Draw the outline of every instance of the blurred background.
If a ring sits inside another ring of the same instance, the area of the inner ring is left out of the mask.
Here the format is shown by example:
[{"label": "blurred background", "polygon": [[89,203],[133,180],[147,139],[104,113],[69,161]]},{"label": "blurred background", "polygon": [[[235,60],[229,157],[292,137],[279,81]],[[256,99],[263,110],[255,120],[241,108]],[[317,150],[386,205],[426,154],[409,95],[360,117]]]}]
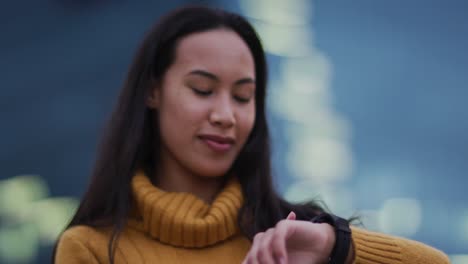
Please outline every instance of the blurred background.
[{"label": "blurred background", "polygon": [[290,201],[303,201],[314,198],[324,201],[333,212],[345,217],[358,215],[366,228],[418,240],[438,248],[449,254],[453,263],[468,263],[468,109],[464,106],[468,95],[468,2],[461,0],[400,0],[386,1],[364,0],[349,1],[301,0],[136,1],[122,0],[60,0],[24,1],[2,1],[0,5],[0,180],[0,263],[48,263],[54,241],[69,219],[86,187],[103,126],[111,111],[133,55],[144,34],[162,14],[185,3],[200,4],[228,9],[247,16],[261,35],[268,57],[270,72],[268,111],[273,143],[273,161],[277,187]]}]

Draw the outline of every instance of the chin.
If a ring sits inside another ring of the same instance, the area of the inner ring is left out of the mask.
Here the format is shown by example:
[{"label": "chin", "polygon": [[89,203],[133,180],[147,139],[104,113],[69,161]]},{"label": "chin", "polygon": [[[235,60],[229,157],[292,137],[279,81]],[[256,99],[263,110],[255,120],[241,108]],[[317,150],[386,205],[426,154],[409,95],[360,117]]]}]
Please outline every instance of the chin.
[{"label": "chin", "polygon": [[227,170],[204,170],[197,174],[204,178],[211,178],[209,179],[219,178],[223,177],[227,172],[229,170],[225,169]]},{"label": "chin", "polygon": [[210,166],[197,166],[194,170],[198,176],[199,175],[205,178],[218,178],[222,177],[227,173],[230,168],[230,166],[214,166],[211,162]]}]

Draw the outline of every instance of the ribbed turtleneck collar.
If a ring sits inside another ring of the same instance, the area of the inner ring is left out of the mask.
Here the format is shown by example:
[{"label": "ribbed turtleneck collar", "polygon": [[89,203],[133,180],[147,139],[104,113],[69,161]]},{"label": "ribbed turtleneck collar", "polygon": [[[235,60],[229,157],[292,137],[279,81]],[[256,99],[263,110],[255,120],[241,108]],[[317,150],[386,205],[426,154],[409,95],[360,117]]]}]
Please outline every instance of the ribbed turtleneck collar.
[{"label": "ribbed turtleneck collar", "polygon": [[166,192],[154,186],[146,175],[140,172],[135,175],[132,180],[132,187],[138,213],[141,218],[141,221],[130,221],[130,224],[147,233],[152,237],[164,243],[176,246],[192,248],[197,248],[211,245],[229,238],[239,232],[237,221],[238,212],[243,202],[241,189],[240,185],[236,179],[230,180],[223,189],[216,197],[211,205],[207,204],[199,198],[189,193]]}]

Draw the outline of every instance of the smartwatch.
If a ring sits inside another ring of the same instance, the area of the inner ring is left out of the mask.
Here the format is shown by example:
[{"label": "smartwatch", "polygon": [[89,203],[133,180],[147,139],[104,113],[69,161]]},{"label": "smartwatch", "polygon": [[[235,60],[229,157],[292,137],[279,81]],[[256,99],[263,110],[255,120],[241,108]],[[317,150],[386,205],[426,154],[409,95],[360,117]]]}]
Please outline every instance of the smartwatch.
[{"label": "smartwatch", "polygon": [[348,255],[351,242],[351,230],[349,226],[349,222],[344,219],[329,213],[321,213],[310,220],[311,222],[316,223],[325,223],[329,224],[334,227],[335,233],[335,244],[333,248],[332,252],[329,258],[329,264],[344,264],[346,260]]}]

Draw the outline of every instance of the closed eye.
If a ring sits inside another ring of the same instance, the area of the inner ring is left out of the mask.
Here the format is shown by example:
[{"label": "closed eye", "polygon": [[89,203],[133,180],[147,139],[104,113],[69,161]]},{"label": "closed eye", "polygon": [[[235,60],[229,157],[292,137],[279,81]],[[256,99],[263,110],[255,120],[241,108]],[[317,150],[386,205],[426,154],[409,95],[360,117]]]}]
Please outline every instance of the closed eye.
[{"label": "closed eye", "polygon": [[212,94],[212,91],[208,90],[203,90],[193,87],[190,88],[194,91],[194,93],[200,96],[208,96],[208,95]]},{"label": "closed eye", "polygon": [[234,99],[240,103],[248,103],[250,100],[250,98],[247,98],[238,96],[234,96]]}]

